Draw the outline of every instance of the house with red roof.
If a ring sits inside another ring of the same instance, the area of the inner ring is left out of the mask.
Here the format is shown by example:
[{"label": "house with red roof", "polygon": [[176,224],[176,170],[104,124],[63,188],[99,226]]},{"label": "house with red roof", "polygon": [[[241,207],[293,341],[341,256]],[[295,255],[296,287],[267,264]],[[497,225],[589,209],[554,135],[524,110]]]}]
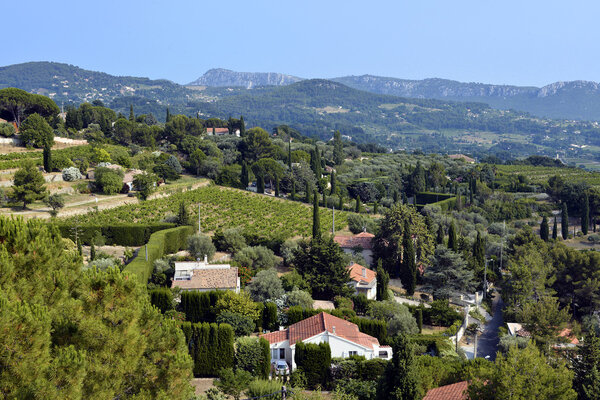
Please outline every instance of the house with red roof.
[{"label": "house with red roof", "polygon": [[351,281],[348,284],[354,288],[356,294],[364,294],[368,299],[372,300],[376,299],[377,283],[376,272],[361,265],[356,263],[354,263],[348,267],[350,274]]},{"label": "house with red roof", "polygon": [[334,240],[346,253],[351,254],[356,251],[359,251],[365,260],[369,265],[372,264],[372,255],[373,243],[374,235],[370,233],[366,232],[362,232],[352,236],[335,236]]},{"label": "house with red roof", "polygon": [[342,319],[323,312],[291,325],[287,329],[260,335],[270,343],[272,364],[282,361],[287,363],[292,372],[296,366],[294,361],[295,347],[297,342],[318,344],[324,342],[329,343],[332,358],[345,358],[355,355],[363,356],[367,359],[379,358],[388,360],[392,358],[392,347],[380,345],[378,339],[364,333],[360,332],[357,325]]},{"label": "house with red roof", "polygon": [[422,400],[466,400],[467,398],[466,390],[468,389],[468,381],[462,381],[457,383],[443,386],[436,388],[430,389]]}]

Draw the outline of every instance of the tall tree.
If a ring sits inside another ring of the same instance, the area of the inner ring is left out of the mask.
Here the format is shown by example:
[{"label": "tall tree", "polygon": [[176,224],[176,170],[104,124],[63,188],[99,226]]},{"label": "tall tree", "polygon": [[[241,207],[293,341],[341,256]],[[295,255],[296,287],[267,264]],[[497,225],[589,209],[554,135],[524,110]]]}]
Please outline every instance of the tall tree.
[{"label": "tall tree", "polygon": [[566,201],[562,203],[561,220],[561,232],[563,239],[564,240],[568,239],[569,230],[568,219],[568,213]]},{"label": "tall tree", "polygon": [[171,121],[171,116],[169,107],[167,107],[166,110],[166,114],[165,123],[167,123]]},{"label": "tall tree", "polygon": [[420,390],[417,365],[416,365],[413,352],[413,346],[404,334],[397,335],[392,344],[393,355],[392,360],[387,366],[385,371],[378,384],[376,392],[376,400],[417,400],[422,398],[422,394]]},{"label": "tall tree", "polygon": [[9,196],[16,202],[19,202],[23,204],[23,209],[25,209],[27,205],[37,200],[43,199],[46,195],[45,181],[43,175],[35,166],[32,161],[25,161],[22,168],[15,173],[13,180],[12,192]]},{"label": "tall tree", "polygon": [[409,220],[408,219],[404,221],[403,239],[402,243],[403,251],[402,259],[403,269],[401,279],[406,291],[408,295],[413,296],[416,286],[416,274],[417,270],[416,265],[416,255],[413,242]]},{"label": "tall tree", "polygon": [[241,116],[240,117],[240,136],[243,137],[245,136],[246,130],[245,123],[243,115]]},{"label": "tall tree", "polygon": [[31,94],[23,90],[15,88],[5,88],[0,90],[0,110],[5,110],[10,113],[15,123],[20,129],[21,122],[31,114],[36,113],[44,117],[52,117],[58,114],[60,110],[53,100],[45,96],[35,94]]},{"label": "tall tree", "polygon": [[308,204],[312,203],[311,202],[311,193],[309,183],[307,180],[305,183],[305,202]]},{"label": "tall tree", "polygon": [[133,108],[133,106],[134,105],[130,104],[130,108],[129,119],[130,122],[135,122],[135,116]]},{"label": "tall tree", "polygon": [[318,192],[315,190],[313,198],[313,223],[312,234],[313,240],[319,239],[321,236],[320,220],[319,207],[319,201]]},{"label": "tall tree", "polygon": [[249,176],[249,172],[247,164],[245,161],[242,161],[241,177],[240,180],[243,187],[245,190],[248,186],[250,181]]},{"label": "tall tree", "polygon": [[54,133],[48,122],[43,117],[36,113],[29,116],[22,124],[20,129],[21,139],[24,144],[38,148],[51,147],[54,143]]},{"label": "tall tree", "polygon": [[293,264],[298,272],[302,275],[312,290],[312,294],[314,299],[330,300],[339,295],[344,296],[349,294],[351,290],[348,284],[350,277],[343,251],[330,235],[308,241],[301,241],[298,247],[294,252]]},{"label": "tall tree", "polygon": [[554,218],[554,222],[552,234],[552,239],[555,240],[558,238],[557,221],[557,219],[555,215]]},{"label": "tall tree", "polygon": [[473,246],[473,258],[476,264],[478,270],[483,270],[485,262],[485,241],[478,230],[477,235],[475,242]]},{"label": "tall tree", "polygon": [[332,195],[336,193],[336,182],[335,171],[333,171],[331,172],[330,181],[330,194]]},{"label": "tall tree", "polygon": [[383,268],[381,259],[379,258],[376,271],[377,277],[376,297],[378,301],[383,301],[388,300],[389,296],[388,291],[389,278],[389,274]]},{"label": "tall tree", "polygon": [[585,191],[584,195],[582,211],[581,222],[581,229],[583,234],[586,235],[588,234],[589,226],[590,213],[589,212],[589,196],[587,191]]},{"label": "tall tree", "polygon": [[436,240],[437,244],[444,244],[444,239],[445,237],[443,225],[440,223],[438,227],[437,235]]},{"label": "tall tree", "polygon": [[44,169],[47,173],[51,172],[52,166],[51,168],[52,163],[51,156],[51,149],[49,146],[45,145],[43,149],[43,165]]},{"label": "tall tree", "polygon": [[455,252],[443,246],[438,246],[435,251],[434,259],[432,264],[425,272],[423,277],[426,290],[431,291],[435,299],[446,299],[454,295],[472,291],[475,287],[474,273],[467,265],[460,253]]},{"label": "tall tree", "polygon": [[264,176],[263,174],[259,174],[257,177],[257,193],[264,193],[265,189],[265,185]]},{"label": "tall tree", "polygon": [[361,200],[360,195],[357,195],[356,200],[355,213],[360,213],[362,208],[361,204]]},{"label": "tall tree", "polygon": [[317,144],[315,144],[315,148],[311,151],[311,168],[317,179],[317,180],[321,178],[322,174],[321,154]]},{"label": "tall tree", "polygon": [[191,219],[188,211],[185,205],[185,202],[181,201],[179,205],[179,208],[177,216],[177,224],[181,226],[182,225],[190,225],[191,223]]},{"label": "tall tree", "polygon": [[335,165],[339,165],[338,166],[342,164],[344,160],[343,143],[341,138],[341,134],[338,130],[334,134],[333,144],[334,146],[333,153],[333,157]]},{"label": "tall tree", "polygon": [[454,224],[454,222],[453,221],[450,225],[448,235],[448,245],[447,247],[453,251],[458,251],[458,241],[457,237],[456,228]]},{"label": "tall tree", "polygon": [[573,365],[575,374],[574,387],[578,394],[578,399],[583,400],[595,400],[600,399],[600,338],[598,338],[592,329],[585,337],[583,343],[578,352],[580,357],[575,358]]},{"label": "tall tree", "polygon": [[540,226],[540,236],[542,240],[547,241],[549,240],[549,226],[548,221],[546,216],[544,216],[542,222]]},{"label": "tall tree", "polygon": [[292,187],[290,196],[291,200],[295,200],[296,198],[296,191],[295,180],[292,180]]},{"label": "tall tree", "polygon": [[292,169],[292,159],[291,142],[291,137],[290,137],[288,145],[288,167],[291,172]]}]

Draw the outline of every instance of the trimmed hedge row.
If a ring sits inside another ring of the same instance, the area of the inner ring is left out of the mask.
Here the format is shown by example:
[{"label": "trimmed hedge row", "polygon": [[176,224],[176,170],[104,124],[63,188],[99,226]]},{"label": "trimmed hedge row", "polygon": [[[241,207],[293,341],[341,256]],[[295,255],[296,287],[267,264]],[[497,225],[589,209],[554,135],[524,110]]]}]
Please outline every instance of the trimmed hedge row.
[{"label": "trimmed hedge row", "polygon": [[444,193],[426,192],[417,193],[417,199],[418,203],[424,205],[434,203],[438,203],[444,200],[451,198],[456,196],[453,194]]},{"label": "trimmed hedge row", "polygon": [[456,197],[452,197],[432,204],[440,206],[440,207],[443,212],[451,210],[454,210],[456,207],[456,201],[457,201]]},{"label": "trimmed hedge row", "polygon": [[300,306],[293,306],[288,309],[287,313],[288,321],[288,325],[291,325],[305,319],[324,312],[328,313],[336,317],[344,319],[349,320],[356,317],[356,313],[352,310],[348,309],[336,309],[332,310],[314,309],[305,309]]},{"label": "trimmed hedge row", "polygon": [[298,341],[295,347],[295,353],[294,360],[298,369],[303,372],[306,378],[308,388],[327,387],[329,380],[331,361],[331,350],[329,344],[324,342],[317,344],[309,343],[305,343]]},{"label": "trimmed hedge row", "polygon": [[432,351],[438,356],[444,352],[452,351],[452,347],[451,343],[448,338],[448,337],[440,335],[429,335],[418,334],[414,335],[407,335],[408,340],[413,343],[417,345],[425,347],[427,352]]},{"label": "trimmed hedge row", "polygon": [[228,324],[204,323],[197,323],[183,322],[181,326],[188,344],[189,353],[194,361],[194,365],[193,372],[195,377],[213,377],[218,375],[219,371],[223,368],[233,368],[234,364],[234,332],[232,327]]},{"label": "trimmed hedge row", "polygon": [[364,333],[377,338],[380,344],[385,344],[387,339],[387,329],[386,322],[382,320],[363,318],[358,317],[356,318],[352,318],[350,321],[358,326],[360,332]]},{"label": "trimmed hedge row", "polygon": [[[136,246],[141,246],[148,242],[152,234],[158,231],[176,227],[176,225],[171,223],[155,223],[147,225],[137,224],[129,224],[102,226],[103,225],[89,225],[77,226],[77,237],[82,244],[89,245],[98,237],[101,236],[105,239],[107,245]],[[58,224],[58,227],[63,237],[75,241],[75,227],[71,224],[66,225]]]},{"label": "trimmed hedge row", "polygon": [[[156,232],[152,234],[146,246],[141,248],[134,260],[127,265],[123,270],[136,274],[141,283],[146,283],[152,274],[154,261],[161,258],[166,254],[170,254],[178,251],[186,246],[188,236],[194,233],[194,228],[190,226],[181,226],[175,228],[167,229]],[[148,260],[146,260],[146,248],[148,255]]]},{"label": "trimmed hedge row", "polygon": [[215,322],[216,318],[214,308],[219,298],[226,292],[222,291],[213,290],[208,292],[186,291],[182,292],[181,295],[180,309],[185,315],[186,320],[192,323],[203,322]]}]

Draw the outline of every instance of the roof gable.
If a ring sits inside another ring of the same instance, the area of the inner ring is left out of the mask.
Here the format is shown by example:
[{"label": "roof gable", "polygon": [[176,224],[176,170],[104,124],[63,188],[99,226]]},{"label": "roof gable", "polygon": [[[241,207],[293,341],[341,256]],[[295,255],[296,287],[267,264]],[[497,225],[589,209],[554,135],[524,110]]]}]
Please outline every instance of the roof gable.
[{"label": "roof gable", "polygon": [[348,267],[350,273],[350,277],[353,281],[371,283],[376,279],[376,272],[361,265],[356,263],[354,263]]}]

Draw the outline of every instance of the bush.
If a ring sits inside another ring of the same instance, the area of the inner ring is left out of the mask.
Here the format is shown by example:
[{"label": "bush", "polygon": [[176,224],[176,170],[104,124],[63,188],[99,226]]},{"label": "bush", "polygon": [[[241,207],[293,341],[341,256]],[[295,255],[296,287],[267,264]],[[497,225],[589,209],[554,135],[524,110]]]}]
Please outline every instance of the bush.
[{"label": "bush", "polygon": [[52,154],[51,165],[51,170],[55,171],[61,171],[67,168],[73,167],[75,165],[74,164],[71,160],[66,154],[57,152],[53,152]]},{"label": "bush", "polygon": [[123,171],[105,167],[101,167],[95,169],[95,183],[98,190],[105,194],[109,195],[113,195],[120,192],[123,186]]},{"label": "bush", "polygon": [[250,246],[239,251],[233,258],[234,260],[244,266],[249,267],[255,270],[266,269],[272,268],[276,266],[278,259],[271,250],[263,246],[250,247]]},{"label": "bush", "polygon": [[216,249],[211,240],[209,236],[200,234],[196,234],[189,237],[187,241],[187,249],[191,256],[195,259],[202,259],[206,256],[210,262],[216,251]]},{"label": "bush", "polygon": [[78,168],[74,167],[69,167],[62,170],[62,176],[63,180],[68,182],[75,181],[82,179],[83,179],[83,176]]},{"label": "bush", "polygon": [[[153,233],[150,237],[145,249],[140,249],[136,258],[123,269],[136,275],[139,281],[145,284],[153,271],[153,264],[155,260],[163,257],[163,255],[173,253],[182,249],[185,245],[187,237],[193,232],[193,228],[189,226],[183,226],[175,228],[168,229]],[[148,255],[148,260],[144,257],[147,249]]]},{"label": "bush", "polygon": [[268,380],[264,379],[262,380],[255,380],[250,383],[248,388],[246,392],[246,395],[251,398],[255,398],[265,396],[282,390],[282,383],[276,380]]},{"label": "bush", "polygon": [[321,343],[317,344],[309,343],[305,343],[298,341],[296,344],[296,348],[294,360],[298,369],[302,371],[305,375],[308,388],[326,387],[329,380],[329,371],[331,363],[331,351],[328,343]]},{"label": "bush", "polygon": [[353,323],[357,325],[360,331],[376,338],[381,342],[379,343],[385,343],[387,340],[387,329],[386,322],[381,320],[372,319],[366,318],[357,318],[359,317],[349,320]]},{"label": "bush", "polygon": [[247,285],[247,289],[254,301],[259,302],[263,302],[269,299],[279,299],[284,293],[281,281],[279,278],[275,269],[271,268],[269,269],[259,271],[249,284]]},{"label": "bush", "polygon": [[503,353],[507,353],[511,346],[516,346],[520,349],[526,348],[530,341],[530,338],[524,337],[517,337],[509,335],[502,335],[499,340],[499,350],[503,352]]},{"label": "bush", "polygon": [[345,394],[354,396],[358,400],[376,400],[377,380],[371,380],[367,381],[354,379],[343,379],[335,382],[335,388],[336,392],[340,392]]},{"label": "bush", "polygon": [[213,241],[218,250],[234,254],[243,248],[247,247],[245,238],[240,228],[230,228],[221,233],[217,231],[213,237]]},{"label": "bush", "polygon": [[159,309],[163,314],[168,311],[173,309],[174,302],[173,299],[173,294],[170,289],[166,288],[159,288],[149,291],[151,304]]},{"label": "bush", "polygon": [[225,323],[231,325],[234,331],[236,337],[247,336],[253,332],[255,328],[255,324],[252,318],[239,314],[232,312],[226,311],[219,314],[216,319],[216,322],[220,324]]},{"label": "bush", "polygon": [[287,298],[287,302],[288,306],[299,306],[305,309],[312,309],[314,302],[310,294],[307,291],[296,289],[288,293]]},{"label": "bush", "polygon": [[275,331],[277,330],[279,325],[278,322],[278,314],[277,305],[272,302],[266,302],[262,311],[262,327],[264,330]]},{"label": "bush", "polygon": [[357,234],[365,231],[373,233],[376,227],[375,221],[371,218],[367,216],[360,214],[349,214],[347,219],[348,221],[348,225],[349,229],[352,233]]},{"label": "bush", "polygon": [[0,136],[5,137],[11,137],[16,133],[15,129],[13,125],[9,123],[0,123]]}]

